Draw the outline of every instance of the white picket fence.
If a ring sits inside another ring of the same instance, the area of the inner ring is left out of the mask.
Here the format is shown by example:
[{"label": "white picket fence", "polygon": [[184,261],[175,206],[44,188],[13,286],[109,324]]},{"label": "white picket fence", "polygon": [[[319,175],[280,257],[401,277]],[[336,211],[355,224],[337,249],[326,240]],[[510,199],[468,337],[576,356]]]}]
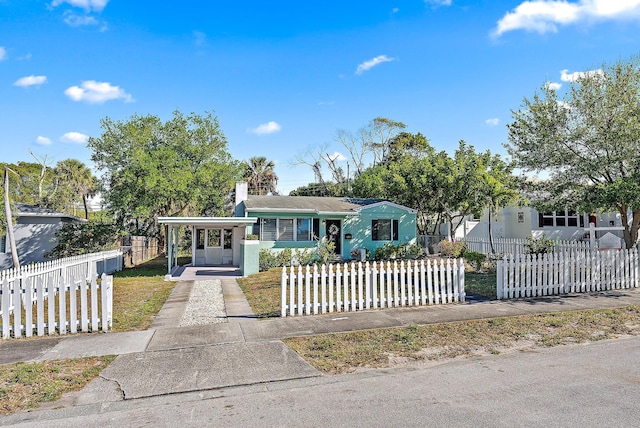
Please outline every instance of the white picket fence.
[{"label": "white picket fence", "polygon": [[571,293],[592,292],[639,287],[640,277],[640,262],[637,249],[625,250],[566,250],[542,255],[521,254],[506,256],[497,262],[497,299],[505,299],[557,295]]},{"label": "white picket fence", "polygon": [[465,301],[464,274],[464,264],[462,259],[428,259],[419,261],[365,262],[323,265],[289,267],[283,267],[281,282],[281,316],[338,312],[359,311],[366,309],[441,304]]},{"label": "white picket fence", "polygon": [[[493,238],[493,245],[495,254],[521,254],[526,252],[526,239],[506,238]],[[489,240],[485,238],[477,238],[467,237],[464,241],[469,251],[477,252],[485,254],[491,254],[491,244]],[[590,241],[570,241],[565,240],[561,241],[555,241],[554,251],[573,250],[586,250],[591,249]],[[596,249],[598,244],[596,240]]]},{"label": "white picket fence", "polygon": [[[73,333],[102,330],[106,331],[110,328],[112,319],[112,277],[105,274],[122,269],[122,252],[117,250],[59,259],[54,261],[24,266],[18,269],[11,269],[0,272],[0,314],[2,335],[3,339],[44,335]],[[100,272],[102,280],[98,282]]]}]

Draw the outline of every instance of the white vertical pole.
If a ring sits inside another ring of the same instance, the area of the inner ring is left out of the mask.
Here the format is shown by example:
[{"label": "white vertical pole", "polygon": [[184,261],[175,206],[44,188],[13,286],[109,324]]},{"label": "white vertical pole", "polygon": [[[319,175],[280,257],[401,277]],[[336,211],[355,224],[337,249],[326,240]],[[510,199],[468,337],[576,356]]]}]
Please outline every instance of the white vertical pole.
[{"label": "white vertical pole", "polygon": [[[286,266],[282,266],[281,279],[281,316],[282,318],[286,317],[286,311],[287,307],[286,303],[287,291],[287,277]],[[290,267],[293,269],[293,266]]]}]

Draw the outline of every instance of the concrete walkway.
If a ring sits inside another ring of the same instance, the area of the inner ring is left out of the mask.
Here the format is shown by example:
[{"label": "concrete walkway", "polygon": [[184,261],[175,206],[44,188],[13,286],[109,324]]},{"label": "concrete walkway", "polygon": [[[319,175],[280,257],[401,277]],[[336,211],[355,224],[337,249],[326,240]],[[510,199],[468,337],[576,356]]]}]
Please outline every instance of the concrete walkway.
[{"label": "concrete walkway", "polygon": [[228,271],[218,277],[213,271],[205,275],[197,275],[193,278],[221,280],[228,322],[201,326],[175,327],[180,319],[188,301],[192,280],[179,282],[149,330],[140,332],[91,334],[48,338],[11,340],[0,343],[0,364],[21,361],[32,361],[118,354],[116,360],[74,400],[76,405],[155,396],[181,392],[204,390],[318,376],[318,372],[278,340],[289,337],[421,324],[445,323],[466,320],[551,312],[615,307],[640,304],[640,289],[507,301],[491,301],[473,300],[463,304],[400,308],[347,313],[336,313],[313,316],[300,316],[257,321],[235,279]]}]

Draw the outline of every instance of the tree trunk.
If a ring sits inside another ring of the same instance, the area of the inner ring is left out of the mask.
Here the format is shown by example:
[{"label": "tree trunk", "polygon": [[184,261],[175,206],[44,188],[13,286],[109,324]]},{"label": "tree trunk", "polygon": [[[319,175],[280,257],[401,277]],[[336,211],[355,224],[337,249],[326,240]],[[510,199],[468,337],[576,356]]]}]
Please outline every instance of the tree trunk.
[{"label": "tree trunk", "polygon": [[88,220],[88,212],[87,199],[85,194],[82,195],[84,208],[85,214],[85,219]]},{"label": "tree trunk", "polygon": [[9,195],[9,171],[7,167],[5,167],[4,184],[4,196],[5,212],[7,228],[7,235],[10,244],[13,264],[13,268],[19,268],[20,266],[16,245],[12,221],[12,215],[10,206]]},{"label": "tree trunk", "polygon": [[632,219],[630,224],[628,214],[628,208],[626,204],[618,207],[622,225],[624,227],[623,234],[626,249],[630,249],[636,244],[638,237],[638,233],[640,225],[640,209],[634,210],[632,213]]},{"label": "tree trunk", "polygon": [[[628,243],[625,238],[626,249],[631,249],[636,243],[638,239],[638,234],[640,226],[640,209],[635,209],[632,214],[632,219],[630,228],[625,224],[626,229],[629,229],[629,239]],[[625,236],[626,239],[626,233]]]},{"label": "tree trunk", "polygon": [[488,231],[490,246],[491,253],[492,255],[495,253],[492,236],[491,217],[491,206],[489,206],[488,209]]}]

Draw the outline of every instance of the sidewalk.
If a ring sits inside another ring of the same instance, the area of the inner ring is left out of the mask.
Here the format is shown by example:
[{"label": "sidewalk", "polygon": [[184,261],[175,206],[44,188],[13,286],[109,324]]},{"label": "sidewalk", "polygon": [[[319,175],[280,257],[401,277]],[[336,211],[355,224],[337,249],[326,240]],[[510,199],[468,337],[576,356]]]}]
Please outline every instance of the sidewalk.
[{"label": "sidewalk", "polygon": [[191,281],[185,281],[177,284],[167,302],[149,330],[136,332],[91,334],[28,340],[24,339],[0,342],[0,363],[57,359],[117,354],[118,358],[76,398],[75,405],[148,397],[167,394],[320,376],[318,372],[278,340],[288,337],[402,326],[413,324],[429,324],[560,311],[606,308],[640,304],[640,288],[590,294],[505,301],[489,301],[473,300],[462,304],[399,308],[307,316],[300,316],[257,321],[234,278],[227,276],[214,277],[222,283],[228,319],[227,323],[185,327],[172,327],[180,317],[188,300]]}]

